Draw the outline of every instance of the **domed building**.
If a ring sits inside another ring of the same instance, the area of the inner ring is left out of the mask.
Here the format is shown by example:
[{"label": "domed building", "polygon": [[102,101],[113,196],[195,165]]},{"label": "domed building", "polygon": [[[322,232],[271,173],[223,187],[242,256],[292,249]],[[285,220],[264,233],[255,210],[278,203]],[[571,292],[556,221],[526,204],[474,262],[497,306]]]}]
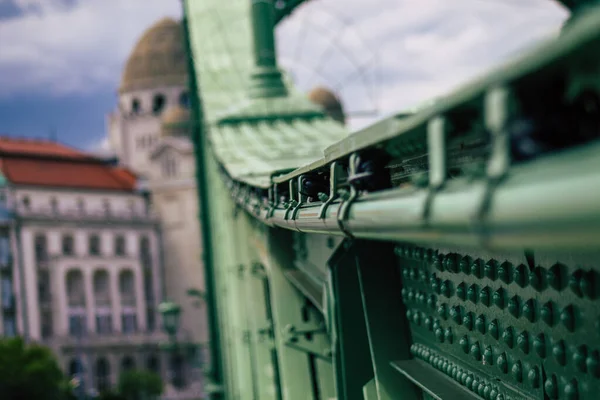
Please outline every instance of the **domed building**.
[{"label": "domed building", "polygon": [[[177,302],[182,308],[178,339],[188,342],[207,343],[206,307],[196,307],[187,294],[189,289],[204,290],[201,257],[202,253],[199,224],[193,147],[190,137],[192,127],[189,106],[187,57],[184,42],[184,34],[181,23],[167,17],[153,24],[139,39],[126,61],[118,91],[117,107],[108,117],[108,135],[111,146],[120,163],[134,171],[149,191],[153,210],[160,216],[165,272],[163,278],[164,297]],[[190,363],[183,368],[171,366],[172,362],[166,355],[162,362],[164,366],[165,396],[169,398],[186,399],[197,399],[202,385]]]},{"label": "domed building", "polygon": [[149,28],[138,41],[126,62],[118,92],[119,97],[117,110],[110,115],[108,123],[110,144],[122,163],[144,177],[149,169],[149,155],[153,147],[158,141],[160,136],[161,118],[165,110],[175,106],[187,107],[189,103],[187,59],[184,44],[184,32],[180,23],[170,18],[164,18]]},{"label": "domed building", "polygon": [[327,115],[333,119],[345,125],[345,115],[342,103],[338,97],[330,90],[322,87],[316,87],[308,93],[308,98],[314,103],[320,106]]}]

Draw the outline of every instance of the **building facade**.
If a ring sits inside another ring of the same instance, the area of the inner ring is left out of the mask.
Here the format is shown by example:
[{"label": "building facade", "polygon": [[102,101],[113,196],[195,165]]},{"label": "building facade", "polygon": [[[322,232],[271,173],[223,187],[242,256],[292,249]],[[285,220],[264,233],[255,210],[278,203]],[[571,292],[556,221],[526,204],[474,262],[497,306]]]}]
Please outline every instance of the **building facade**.
[{"label": "building facade", "polygon": [[166,395],[170,398],[192,398],[199,390],[189,385],[191,370],[184,354],[172,354],[161,351],[160,345],[168,340],[161,328],[157,305],[164,299],[164,256],[161,249],[162,236],[159,219],[151,208],[148,193],[139,189],[136,177],[126,169],[58,144],[44,141],[12,139],[0,139],[0,169],[3,173],[0,198],[6,210],[4,218],[0,218],[0,293],[2,309],[1,329],[5,336],[20,334],[30,341],[39,342],[51,348],[68,374],[80,378],[86,390],[103,391],[115,385],[121,372],[133,368],[151,369],[161,375],[166,384]]},{"label": "building facade", "polygon": [[121,165],[128,167],[144,180],[151,194],[152,207],[159,217],[163,227],[165,256],[165,272],[164,280],[166,295],[182,307],[181,330],[190,334],[187,339],[203,346],[207,339],[205,307],[186,294],[192,289],[203,292],[202,254],[195,175],[193,147],[190,137],[191,132],[189,108],[187,59],[185,52],[183,30],[179,22],[166,18],[159,21],[146,31],[135,46],[127,60],[119,89],[119,97],[116,109],[108,115],[108,137],[111,148]]}]

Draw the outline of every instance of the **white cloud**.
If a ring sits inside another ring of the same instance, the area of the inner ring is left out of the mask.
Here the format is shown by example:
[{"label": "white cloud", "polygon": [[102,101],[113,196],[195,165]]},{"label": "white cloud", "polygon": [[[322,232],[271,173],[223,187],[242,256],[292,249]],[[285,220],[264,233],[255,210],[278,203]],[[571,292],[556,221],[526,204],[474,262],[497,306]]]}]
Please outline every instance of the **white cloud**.
[{"label": "white cloud", "polygon": [[[487,69],[528,44],[556,31],[566,16],[566,12],[555,3],[548,0],[314,0],[303,5],[277,28],[277,36],[281,65],[290,69],[301,90],[308,90],[318,84],[331,87],[339,84],[339,92],[348,111],[362,111],[378,109],[384,114],[419,103],[431,97],[444,93]],[[25,92],[63,94],[94,91],[101,87],[117,88],[125,59],[139,37],[148,26],[163,16],[180,17],[180,0],[71,0],[15,0],[27,14],[23,17],[0,21],[0,97]],[[353,128],[365,124],[369,119],[352,119]],[[358,69],[368,63],[363,72]]]},{"label": "white cloud", "polygon": [[78,0],[18,0],[14,2],[26,13],[23,17],[0,21],[0,97],[25,92],[61,94],[91,92],[106,86],[116,89],[124,62],[139,36],[153,23],[164,16],[181,17],[180,0]]},{"label": "white cloud", "polygon": [[[278,30],[278,48],[283,67],[290,68],[297,84],[305,91],[317,85],[332,87],[344,76],[352,77],[337,88],[347,111],[367,111],[377,107],[383,115],[423,102],[429,98],[443,94],[504,60],[510,55],[544,37],[556,33],[567,14],[561,6],[548,0],[524,0],[518,1],[496,0],[381,0],[360,1],[355,0],[317,0],[304,5],[289,19],[283,22]],[[364,73],[357,73],[359,65],[372,58],[376,60]],[[372,119],[351,119],[351,127],[355,129],[373,120]],[[320,64],[321,55],[332,49],[333,54],[324,64]],[[335,35],[344,27],[353,34]],[[352,54],[357,61],[351,62],[343,54]],[[322,72],[314,72],[321,65]],[[366,76],[366,83],[360,79]],[[375,96],[369,96],[375,90]]]}]

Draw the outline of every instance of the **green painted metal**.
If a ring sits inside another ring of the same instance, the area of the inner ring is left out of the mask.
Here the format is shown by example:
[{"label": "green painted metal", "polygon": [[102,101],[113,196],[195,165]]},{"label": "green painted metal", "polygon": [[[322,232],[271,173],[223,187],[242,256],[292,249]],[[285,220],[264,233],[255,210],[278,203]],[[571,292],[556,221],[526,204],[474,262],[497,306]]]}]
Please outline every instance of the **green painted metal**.
[{"label": "green painted metal", "polygon": [[[198,178],[207,272],[207,301],[211,308],[211,381],[215,384],[214,398],[263,400],[428,399],[596,399],[600,384],[598,339],[599,331],[597,249],[600,242],[600,213],[596,193],[600,184],[598,131],[582,141],[564,141],[553,151],[541,151],[523,161],[515,146],[522,144],[511,130],[541,109],[544,120],[563,114],[555,102],[571,110],[599,90],[600,9],[591,7],[579,12],[560,37],[450,95],[384,120],[350,136],[281,78],[277,65],[272,28],[283,15],[268,1],[187,0],[185,10],[192,59]],[[588,111],[570,116],[568,134],[578,135],[581,124],[597,124],[599,119],[590,106]],[[226,33],[216,27],[236,25]]]}]

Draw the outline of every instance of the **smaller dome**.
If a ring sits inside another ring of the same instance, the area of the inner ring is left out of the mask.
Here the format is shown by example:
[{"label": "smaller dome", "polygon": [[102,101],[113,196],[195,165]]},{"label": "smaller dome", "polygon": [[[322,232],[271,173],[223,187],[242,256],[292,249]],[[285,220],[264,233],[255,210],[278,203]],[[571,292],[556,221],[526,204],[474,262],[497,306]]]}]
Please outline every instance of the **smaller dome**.
[{"label": "smaller dome", "polygon": [[189,109],[180,105],[179,105],[168,108],[164,113],[161,120],[161,130],[162,136],[173,136],[184,135],[189,136],[191,132],[190,131],[191,125],[190,123],[191,117]]},{"label": "smaller dome", "polygon": [[325,113],[335,120],[343,124],[345,123],[345,116],[342,104],[338,97],[331,91],[323,87],[317,87],[309,92],[308,97],[310,101],[322,107]]}]

